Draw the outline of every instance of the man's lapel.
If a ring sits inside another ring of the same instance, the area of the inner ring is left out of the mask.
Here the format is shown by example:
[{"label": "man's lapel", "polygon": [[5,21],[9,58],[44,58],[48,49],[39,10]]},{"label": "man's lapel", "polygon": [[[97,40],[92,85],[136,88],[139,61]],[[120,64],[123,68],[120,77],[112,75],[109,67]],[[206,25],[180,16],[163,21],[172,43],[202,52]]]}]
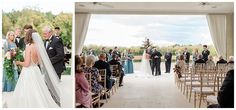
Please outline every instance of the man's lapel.
[{"label": "man's lapel", "polygon": [[47,52],[49,48],[50,47],[53,40],[53,36],[54,37],[53,35],[49,41],[47,48]]}]

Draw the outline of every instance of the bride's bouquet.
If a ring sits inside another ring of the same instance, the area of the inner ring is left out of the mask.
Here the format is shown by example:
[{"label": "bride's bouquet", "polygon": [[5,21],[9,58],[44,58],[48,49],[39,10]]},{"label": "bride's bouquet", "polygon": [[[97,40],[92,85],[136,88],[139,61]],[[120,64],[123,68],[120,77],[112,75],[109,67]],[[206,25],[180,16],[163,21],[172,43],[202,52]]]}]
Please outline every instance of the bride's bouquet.
[{"label": "bride's bouquet", "polygon": [[[24,61],[23,52],[22,50],[18,49],[17,50],[16,54],[14,58],[16,61],[20,61],[23,62]],[[17,68],[18,66],[18,71],[21,71],[22,67],[18,65]]]},{"label": "bride's bouquet", "polygon": [[7,79],[13,82],[14,82],[14,70],[19,69],[20,69],[22,68],[18,66],[17,68],[14,62],[14,60],[20,61],[24,61],[23,54],[23,52],[19,50],[17,50],[11,49],[13,50],[8,50],[6,53],[4,60],[4,66],[3,64],[5,72]]}]

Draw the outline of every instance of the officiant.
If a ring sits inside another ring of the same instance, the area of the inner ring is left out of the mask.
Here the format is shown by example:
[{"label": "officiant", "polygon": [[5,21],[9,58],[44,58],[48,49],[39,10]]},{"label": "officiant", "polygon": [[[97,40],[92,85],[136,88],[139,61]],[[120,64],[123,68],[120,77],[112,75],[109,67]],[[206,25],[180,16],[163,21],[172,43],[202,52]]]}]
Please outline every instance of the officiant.
[{"label": "officiant", "polygon": [[[152,75],[157,76],[157,75],[161,75],[161,68],[160,70],[161,58],[162,54],[158,51],[157,50],[155,47],[154,50],[151,55],[152,63],[152,68],[151,66],[152,70]],[[154,75],[154,71],[155,69],[155,73]]]},{"label": "officiant", "polygon": [[170,73],[171,63],[172,58],[172,54],[168,49],[167,52],[165,54],[165,62],[166,72],[164,73]]}]

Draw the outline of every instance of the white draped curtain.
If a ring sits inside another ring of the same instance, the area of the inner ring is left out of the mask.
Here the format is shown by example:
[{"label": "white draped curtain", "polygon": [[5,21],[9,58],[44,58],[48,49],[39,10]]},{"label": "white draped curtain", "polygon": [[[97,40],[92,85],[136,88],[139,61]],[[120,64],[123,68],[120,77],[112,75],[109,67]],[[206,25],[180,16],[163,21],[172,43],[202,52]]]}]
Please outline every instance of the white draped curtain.
[{"label": "white draped curtain", "polygon": [[75,55],[79,55],[82,51],[83,46],[86,36],[88,28],[91,15],[92,14],[84,13],[76,13],[75,16]]},{"label": "white draped curtain", "polygon": [[234,14],[232,13],[228,14],[226,16],[226,39],[227,37],[226,42],[227,42],[226,49],[227,47],[226,55],[228,59],[230,55],[231,56],[234,56]]},{"label": "white draped curtain", "polygon": [[228,59],[229,56],[233,56],[234,54],[234,26],[233,28],[234,20],[233,16],[234,17],[233,13],[228,13],[230,14],[213,15],[209,14],[208,16],[207,14],[207,18],[209,29],[211,34],[212,40],[217,52],[218,56],[222,56],[226,59]]},{"label": "white draped curtain", "polygon": [[226,41],[226,16],[224,15],[207,15],[207,19],[209,28],[211,35],[212,40],[217,52],[218,56],[224,56],[222,57],[226,58],[226,44],[227,46]]}]

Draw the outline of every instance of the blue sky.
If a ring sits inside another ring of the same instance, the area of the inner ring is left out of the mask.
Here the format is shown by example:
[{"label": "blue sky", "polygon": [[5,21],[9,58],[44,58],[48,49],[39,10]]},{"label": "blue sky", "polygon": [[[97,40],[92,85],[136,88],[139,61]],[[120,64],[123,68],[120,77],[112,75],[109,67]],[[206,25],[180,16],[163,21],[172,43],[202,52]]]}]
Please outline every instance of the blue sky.
[{"label": "blue sky", "polygon": [[161,46],[166,46],[176,44],[212,44],[212,42],[207,22],[205,15],[92,15],[90,22],[86,40],[85,41],[85,45],[94,44],[102,45],[107,46],[124,46],[128,47],[133,46],[140,46],[145,37],[149,38],[154,44]]}]

